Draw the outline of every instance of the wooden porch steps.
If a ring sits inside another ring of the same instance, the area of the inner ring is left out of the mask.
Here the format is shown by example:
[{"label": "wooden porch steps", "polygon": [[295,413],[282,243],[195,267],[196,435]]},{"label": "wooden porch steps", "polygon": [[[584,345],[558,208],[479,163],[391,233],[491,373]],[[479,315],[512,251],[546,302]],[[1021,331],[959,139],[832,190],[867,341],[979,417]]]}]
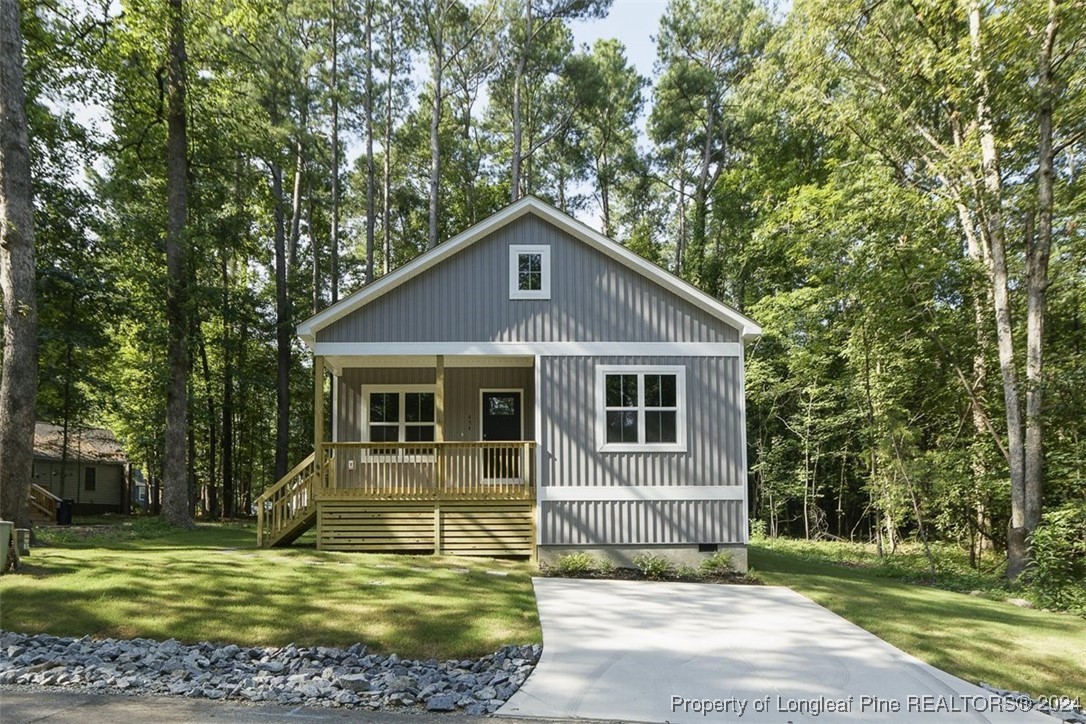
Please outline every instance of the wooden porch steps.
[{"label": "wooden porch steps", "polygon": [[45,488],[33,482],[30,487],[29,498],[29,508],[31,521],[36,524],[53,525],[57,524],[57,506],[62,500]]},{"label": "wooden porch steps", "polygon": [[267,547],[281,547],[290,545],[302,535],[313,527],[316,522],[317,511],[315,506],[311,506],[308,510],[293,519],[287,526],[276,533],[268,536],[264,544]]}]

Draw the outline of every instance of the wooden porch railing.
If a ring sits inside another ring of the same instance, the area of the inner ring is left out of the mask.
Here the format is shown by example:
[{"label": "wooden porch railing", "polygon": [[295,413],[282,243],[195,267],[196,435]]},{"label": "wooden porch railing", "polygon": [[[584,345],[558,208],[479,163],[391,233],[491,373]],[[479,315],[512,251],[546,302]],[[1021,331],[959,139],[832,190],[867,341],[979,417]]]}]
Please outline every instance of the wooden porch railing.
[{"label": "wooden porch railing", "polygon": [[274,544],[278,538],[312,514],[315,502],[313,495],[313,489],[320,472],[316,462],[316,454],[311,454],[290,471],[273,486],[256,499],[258,545]]},{"label": "wooden porch railing", "polygon": [[30,487],[29,501],[32,514],[36,513],[39,518],[45,522],[56,524],[57,520],[57,505],[61,502],[61,498],[55,495],[45,488],[39,485],[32,483]]},{"label": "wooden porch railing", "polygon": [[324,443],[320,446],[325,472],[315,493],[320,499],[347,500],[534,500],[536,481],[536,444],[531,441],[509,441],[505,442],[441,442],[379,443],[344,442]]}]

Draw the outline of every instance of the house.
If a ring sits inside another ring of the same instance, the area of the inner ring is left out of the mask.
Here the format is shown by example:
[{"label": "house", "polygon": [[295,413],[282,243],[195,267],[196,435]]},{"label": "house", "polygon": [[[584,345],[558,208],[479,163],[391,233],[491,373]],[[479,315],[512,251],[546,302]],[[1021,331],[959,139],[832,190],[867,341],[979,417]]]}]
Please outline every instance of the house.
[{"label": "house", "polygon": [[133,510],[138,510],[147,513],[151,506],[150,487],[142,471],[133,467],[130,476],[131,487],[130,504]]},{"label": "house", "polygon": [[73,500],[72,512],[81,515],[91,515],[103,513],[127,513],[129,509],[128,500],[127,461],[123,448],[110,430],[97,428],[69,428],[66,455],[64,448],[64,427],[38,421],[35,427],[33,454],[33,482],[59,499]]},{"label": "house", "polygon": [[[286,544],[315,525],[318,548],[333,550],[400,550],[470,555],[537,555],[545,561],[572,550],[604,554],[621,563],[646,550],[689,562],[718,549],[732,551],[735,563],[745,568],[748,521],[744,393],[744,344],[761,334],[757,323],[539,200],[528,196],[300,324],[298,334],[315,355],[315,452],[257,500],[258,535],[263,545]],[[324,375],[331,372],[331,431],[324,430]]]}]

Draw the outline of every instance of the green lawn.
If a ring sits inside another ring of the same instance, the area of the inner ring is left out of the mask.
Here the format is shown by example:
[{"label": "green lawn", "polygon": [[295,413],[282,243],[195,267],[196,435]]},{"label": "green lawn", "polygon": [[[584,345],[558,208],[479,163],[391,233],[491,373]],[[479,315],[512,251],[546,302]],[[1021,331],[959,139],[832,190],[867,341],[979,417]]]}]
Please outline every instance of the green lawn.
[{"label": "green lawn", "polygon": [[[348,645],[361,640],[375,650],[416,658],[445,658],[484,655],[508,643],[539,643],[541,637],[530,578],[535,568],[527,563],[481,559],[317,552],[303,540],[290,549],[256,550],[252,525],[204,525],[191,532],[176,532],[150,518],[92,528],[54,529],[42,533],[49,546],[35,548],[23,573],[0,577],[0,628],[75,636],[175,638],[188,642],[203,640],[256,645]],[[1086,696],[1086,620],[1070,615],[1023,609],[1002,601],[898,580],[915,577],[917,566],[906,554],[877,569],[870,552],[838,544],[779,542],[751,545],[750,562],[757,575],[768,584],[788,586],[915,656],[967,680],[1044,695]],[[949,582],[980,586],[985,580],[949,572]],[[989,585],[989,596],[1003,595]]]},{"label": "green lawn", "polygon": [[750,566],[765,583],[790,587],[890,643],[935,666],[967,680],[1040,695],[1066,695],[1086,699],[1086,620],[1070,615],[1024,609],[1002,601],[887,578],[852,560],[843,565],[817,560],[792,546],[751,545],[749,552]]},{"label": "green lawn", "polygon": [[53,544],[33,549],[23,573],[0,577],[0,628],[71,636],[175,638],[187,642],[206,640],[247,645],[348,645],[361,641],[375,650],[415,658],[449,658],[484,655],[506,644],[539,643],[541,636],[530,577],[534,567],[522,562],[446,557],[377,555],[319,552],[302,544],[288,549],[257,550],[252,526],[202,525],[192,532],[175,532],[152,520],[136,520],[97,535],[57,529],[42,536]]}]

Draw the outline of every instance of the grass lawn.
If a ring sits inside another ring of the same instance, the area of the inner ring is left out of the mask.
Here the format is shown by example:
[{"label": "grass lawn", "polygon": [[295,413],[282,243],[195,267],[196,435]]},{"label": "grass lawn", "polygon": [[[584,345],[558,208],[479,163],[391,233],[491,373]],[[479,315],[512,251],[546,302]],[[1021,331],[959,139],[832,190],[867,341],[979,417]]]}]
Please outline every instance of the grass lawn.
[{"label": "grass lawn", "polygon": [[1041,695],[1064,695],[1086,699],[1086,620],[1072,615],[1025,609],[1005,602],[889,578],[853,560],[843,564],[817,559],[817,549],[800,549],[796,545],[752,544],[749,551],[750,566],[765,583],[790,587],[890,643],[939,668],[966,680]]},{"label": "grass lawn", "polygon": [[534,567],[522,562],[482,559],[319,552],[301,542],[288,549],[257,550],[252,525],[202,525],[192,532],[171,531],[154,520],[135,520],[96,534],[56,529],[42,533],[49,546],[34,548],[21,574],[0,577],[0,628],[28,633],[43,632],[57,635],[167,639],[172,637],[189,643],[203,640],[244,645],[348,645],[361,641],[377,651],[415,658],[457,658],[488,654],[504,645],[538,643],[541,636],[530,577]]}]

